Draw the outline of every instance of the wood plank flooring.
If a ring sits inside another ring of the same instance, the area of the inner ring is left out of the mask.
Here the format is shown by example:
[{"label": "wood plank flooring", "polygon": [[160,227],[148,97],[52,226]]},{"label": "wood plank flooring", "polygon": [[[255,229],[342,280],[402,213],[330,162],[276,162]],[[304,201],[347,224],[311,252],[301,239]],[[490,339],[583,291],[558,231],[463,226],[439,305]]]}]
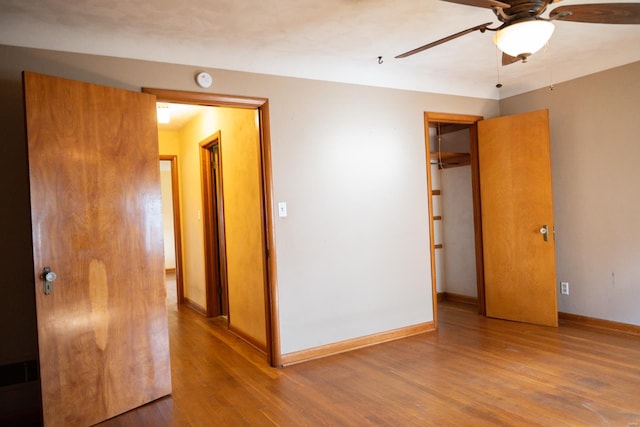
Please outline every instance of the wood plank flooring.
[{"label": "wood plank flooring", "polygon": [[640,337],[598,330],[562,322],[559,328],[541,327],[485,318],[476,314],[472,306],[446,302],[440,304],[438,331],[280,369],[271,368],[251,347],[227,333],[219,321],[203,318],[187,309],[169,306],[173,388],[173,395],[105,422],[101,426],[427,426],[435,425],[478,426],[640,426]]}]

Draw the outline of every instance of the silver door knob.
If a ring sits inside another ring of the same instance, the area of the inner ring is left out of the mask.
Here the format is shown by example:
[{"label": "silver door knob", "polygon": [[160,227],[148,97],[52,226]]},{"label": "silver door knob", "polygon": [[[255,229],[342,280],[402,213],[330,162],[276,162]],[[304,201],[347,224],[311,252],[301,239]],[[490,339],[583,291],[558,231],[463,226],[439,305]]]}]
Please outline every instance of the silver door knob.
[{"label": "silver door knob", "polygon": [[43,271],[41,276],[44,281],[44,291],[45,295],[49,295],[52,293],[53,287],[53,282],[57,279],[57,275],[56,273],[52,271],[50,267],[45,267],[44,266]]},{"label": "silver door knob", "polygon": [[549,226],[545,225],[541,228],[540,229],[540,233],[543,234],[544,241],[548,241],[548,227]]}]

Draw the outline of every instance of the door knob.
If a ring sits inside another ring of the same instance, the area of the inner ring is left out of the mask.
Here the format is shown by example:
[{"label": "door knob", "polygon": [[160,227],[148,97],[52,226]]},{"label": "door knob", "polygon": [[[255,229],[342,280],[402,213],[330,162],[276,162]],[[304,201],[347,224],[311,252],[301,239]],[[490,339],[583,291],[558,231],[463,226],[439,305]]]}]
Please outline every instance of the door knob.
[{"label": "door knob", "polygon": [[544,235],[543,236],[544,241],[548,241],[548,227],[549,226],[545,225],[541,228],[540,229],[540,233]]},{"label": "door knob", "polygon": [[53,283],[56,279],[57,277],[56,273],[52,271],[50,267],[44,267],[43,270],[41,277],[44,281],[44,291],[45,295],[50,295],[52,292],[53,287]]}]

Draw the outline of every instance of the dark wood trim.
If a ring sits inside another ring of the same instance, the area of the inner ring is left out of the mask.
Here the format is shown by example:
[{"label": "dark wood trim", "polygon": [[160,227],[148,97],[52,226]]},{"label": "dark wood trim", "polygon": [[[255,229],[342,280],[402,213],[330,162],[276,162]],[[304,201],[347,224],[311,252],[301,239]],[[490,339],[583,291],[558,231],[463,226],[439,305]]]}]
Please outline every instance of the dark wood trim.
[{"label": "dark wood trim", "polygon": [[472,187],[473,209],[475,252],[476,276],[477,285],[478,306],[478,313],[482,315],[486,315],[485,287],[484,276],[484,265],[483,246],[482,223],[481,204],[480,189],[480,173],[478,149],[478,139],[477,122],[469,126],[469,139],[470,151],[471,173]]},{"label": "dark wood trim", "polygon": [[275,217],[274,213],[271,147],[270,112],[269,101],[265,100],[258,110],[260,126],[262,179],[263,191],[262,195],[263,199],[263,215],[265,236],[265,265],[267,269],[265,273],[265,311],[267,315],[267,343],[268,359],[272,366],[281,366],[281,361],[279,319],[279,311],[277,293],[277,258],[275,242]]},{"label": "dark wood trim", "polygon": [[260,128],[262,160],[264,219],[266,224],[265,249],[264,257],[267,268],[265,285],[267,289],[265,303],[268,307],[265,315],[266,319],[267,355],[269,363],[273,366],[281,366],[281,351],[279,321],[279,312],[277,302],[277,276],[275,234],[275,219],[273,205],[272,165],[271,152],[269,101],[265,98],[182,91],[153,88],[142,88],[142,92],[156,95],[158,101],[214,106],[257,109],[260,117]]},{"label": "dark wood trim", "polygon": [[226,235],[224,205],[224,191],[222,142],[221,135],[219,135],[218,142],[217,165],[214,165],[217,169],[216,181],[217,191],[216,209],[218,241],[218,250],[221,287],[222,295],[220,295],[222,307],[222,314],[227,316],[228,320],[230,315],[229,309],[228,276],[226,244]]},{"label": "dark wood trim", "polygon": [[180,193],[179,186],[178,157],[175,155],[159,155],[160,160],[171,161],[172,206],[174,227],[174,244],[176,264],[175,271],[176,275],[177,303],[182,305],[185,301],[184,294],[184,281],[182,251],[182,228],[180,210]]},{"label": "dark wood trim", "polygon": [[204,317],[207,317],[207,310],[203,307],[190,299],[188,297],[184,297],[184,302],[183,300],[184,306],[185,306],[194,311],[200,315]]},{"label": "dark wood trim", "polygon": [[264,345],[241,331],[234,328],[232,324],[228,323],[228,331],[234,335],[238,338],[244,341],[252,347],[266,358],[267,354],[265,350]]},{"label": "dark wood trim", "polygon": [[207,317],[214,317],[222,315],[220,300],[221,296],[219,291],[222,287],[223,278],[222,255],[219,250],[222,246],[217,218],[219,209],[217,205],[219,197],[218,190],[215,186],[213,171],[214,166],[211,159],[211,149],[216,145],[221,145],[221,135],[219,130],[199,143],[201,186],[201,197],[203,209],[202,217],[205,266],[205,296]]},{"label": "dark wood trim", "polygon": [[209,106],[242,108],[255,109],[259,109],[267,102],[267,98],[259,98],[222,94],[218,94],[195,92],[153,88],[142,88],[142,92],[156,95],[159,102],[171,102]]},{"label": "dark wood trim", "polygon": [[440,152],[436,151],[431,153],[431,158],[434,159],[434,165],[438,165],[439,168],[442,169],[465,166],[470,164],[470,153],[444,152]]},{"label": "dark wood trim", "polygon": [[447,292],[442,292],[442,300],[445,301],[455,302],[460,303],[472,305],[478,305],[478,298],[470,296],[455,293]]},{"label": "dark wood trim", "polygon": [[282,365],[286,366],[342,353],[387,342],[420,334],[435,331],[435,322],[428,322],[389,331],[343,341],[313,348],[282,355]]},{"label": "dark wood trim", "polygon": [[613,321],[606,320],[568,313],[560,312],[558,314],[559,319],[569,322],[583,325],[605,330],[618,332],[635,335],[640,335],[640,326],[636,325]]}]

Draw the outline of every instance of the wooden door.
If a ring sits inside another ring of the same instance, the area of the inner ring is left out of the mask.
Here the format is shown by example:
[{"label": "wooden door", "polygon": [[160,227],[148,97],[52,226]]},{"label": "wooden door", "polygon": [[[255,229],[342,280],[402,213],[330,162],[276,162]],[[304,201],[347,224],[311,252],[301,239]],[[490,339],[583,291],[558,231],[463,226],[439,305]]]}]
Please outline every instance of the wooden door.
[{"label": "wooden door", "polygon": [[[555,267],[554,223],[553,219],[548,114],[547,109],[535,112],[497,118],[478,122],[480,185],[485,282],[486,314],[491,317],[544,325],[557,326],[557,301]],[[541,231],[545,226],[548,230],[547,239]]]},{"label": "wooden door", "polygon": [[205,272],[207,305],[206,314],[211,317],[220,316],[227,316],[227,324],[229,320],[228,297],[228,285],[226,263],[226,250],[224,220],[224,199],[222,195],[222,178],[220,160],[220,143],[221,139],[220,132],[216,132],[212,137],[201,143],[200,148],[203,209]]},{"label": "wooden door", "polygon": [[[44,425],[49,426],[80,426],[94,424],[171,393],[169,350],[164,275],[160,182],[154,96],[26,72],[24,80],[32,217],[35,285]],[[50,295],[44,293],[41,271],[48,266],[58,275]]]}]

